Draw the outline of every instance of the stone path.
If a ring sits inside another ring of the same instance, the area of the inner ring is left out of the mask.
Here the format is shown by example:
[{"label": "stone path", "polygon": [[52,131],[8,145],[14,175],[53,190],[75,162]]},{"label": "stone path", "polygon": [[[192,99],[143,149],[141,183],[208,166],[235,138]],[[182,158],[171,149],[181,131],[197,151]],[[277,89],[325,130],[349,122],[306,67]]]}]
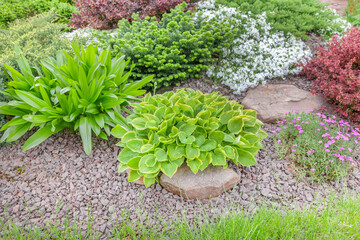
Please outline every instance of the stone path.
[{"label": "stone path", "polygon": [[321,2],[325,3],[330,4],[330,7],[334,9],[335,9],[338,14],[345,15],[345,10],[347,7],[347,5],[348,1],[346,0],[318,0]]}]

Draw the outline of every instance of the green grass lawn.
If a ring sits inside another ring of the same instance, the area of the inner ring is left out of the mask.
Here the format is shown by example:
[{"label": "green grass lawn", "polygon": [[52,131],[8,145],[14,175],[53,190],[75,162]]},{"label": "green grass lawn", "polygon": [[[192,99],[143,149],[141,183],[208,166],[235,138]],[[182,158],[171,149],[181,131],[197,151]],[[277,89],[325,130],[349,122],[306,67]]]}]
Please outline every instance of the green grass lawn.
[{"label": "green grass lawn", "polygon": [[[149,226],[145,223],[140,224],[136,227],[130,223],[125,219],[126,224],[120,225],[115,225],[111,233],[109,233],[108,238],[117,239],[200,239],[287,239],[360,239],[360,198],[350,195],[346,195],[340,199],[334,199],[325,207],[324,203],[319,206],[314,205],[304,210],[297,210],[285,209],[281,210],[276,208],[262,207],[252,214],[246,213],[246,211],[238,211],[232,210],[228,213],[214,218],[206,217],[201,220],[198,218],[193,225],[185,220],[175,220],[172,224],[167,223],[163,229],[158,226]],[[13,224],[10,228],[4,222],[0,222],[0,235],[1,239],[98,239],[100,234],[92,230],[92,222],[88,221],[88,228],[86,233],[81,233],[80,227],[77,223],[70,225],[66,220],[63,226],[48,226],[41,229],[35,226],[30,229],[26,229]]]}]

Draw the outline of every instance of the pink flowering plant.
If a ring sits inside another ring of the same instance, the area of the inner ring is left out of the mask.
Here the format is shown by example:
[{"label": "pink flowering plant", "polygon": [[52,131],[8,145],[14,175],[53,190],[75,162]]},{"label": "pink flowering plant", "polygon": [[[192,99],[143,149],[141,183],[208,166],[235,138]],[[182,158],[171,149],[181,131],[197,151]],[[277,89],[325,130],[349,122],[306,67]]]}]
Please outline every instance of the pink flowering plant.
[{"label": "pink flowering plant", "polygon": [[288,157],[294,161],[293,168],[299,173],[301,177],[310,176],[313,180],[317,182],[329,180],[337,180],[346,176],[353,168],[357,166],[357,160],[356,158],[359,154],[359,146],[360,136],[359,129],[351,127],[349,123],[337,118],[336,116],[327,116],[323,114],[310,112],[308,113],[300,113],[288,114],[284,120],[278,122],[278,127],[273,131],[273,137],[275,145],[278,151],[279,157]]}]

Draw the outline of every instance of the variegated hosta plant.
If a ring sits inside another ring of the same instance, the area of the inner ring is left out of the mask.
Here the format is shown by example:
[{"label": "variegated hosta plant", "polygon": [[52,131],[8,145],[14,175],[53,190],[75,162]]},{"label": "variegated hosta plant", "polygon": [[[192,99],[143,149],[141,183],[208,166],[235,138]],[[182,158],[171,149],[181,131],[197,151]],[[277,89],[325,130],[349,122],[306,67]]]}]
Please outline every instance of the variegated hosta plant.
[{"label": "variegated hosta plant", "polygon": [[129,62],[125,61],[123,56],[112,57],[109,49],[100,51],[95,47],[90,45],[85,49],[74,43],[73,48],[74,55],[64,52],[58,54],[56,59],[41,62],[42,72],[38,68],[36,76],[26,59],[22,55],[20,49],[16,50],[20,56],[18,60],[20,72],[9,66],[5,65],[12,81],[8,83],[8,89],[4,93],[11,97],[13,101],[0,103],[0,114],[11,115],[15,117],[2,127],[3,135],[1,140],[10,142],[18,139],[34,127],[40,128],[24,144],[23,149],[27,150],[39,144],[54,134],[66,128],[80,132],[85,152],[89,155],[92,149],[92,133],[104,139],[110,134],[110,129],[125,120],[121,114],[121,110],[125,110],[125,106],[131,100],[137,100],[136,97],[145,93],[141,88],[151,80],[152,76],[136,82],[130,82],[131,71],[124,71]]},{"label": "variegated hosta plant", "polygon": [[240,164],[244,166],[250,166],[256,164],[255,156],[262,146],[261,142],[268,135],[261,129],[262,123],[256,118],[257,114],[255,110],[243,110],[242,106],[235,101],[230,101],[217,93],[204,94],[199,91],[181,89],[176,92],[168,92],[162,95],[146,95],[140,103],[133,103],[134,112],[126,118],[127,124],[115,127],[112,131],[113,135],[121,139],[118,145],[124,147],[119,156],[119,173],[130,168],[129,181],[133,181],[143,177],[144,182],[147,187],[153,184],[161,172],[165,174],[171,178],[180,166],[185,162],[196,175],[199,170],[203,170],[210,165],[228,167],[228,160],[232,160],[236,164]]}]

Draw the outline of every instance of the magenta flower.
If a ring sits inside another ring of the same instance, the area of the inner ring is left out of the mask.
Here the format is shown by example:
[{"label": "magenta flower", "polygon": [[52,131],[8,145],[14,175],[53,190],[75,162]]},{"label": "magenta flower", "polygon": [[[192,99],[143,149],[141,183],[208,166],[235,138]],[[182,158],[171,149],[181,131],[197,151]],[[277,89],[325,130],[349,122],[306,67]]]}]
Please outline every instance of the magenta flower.
[{"label": "magenta flower", "polygon": [[312,168],[312,169],[309,170],[312,172],[314,172],[316,170]]},{"label": "magenta flower", "polygon": [[281,142],[281,140],[277,140],[278,144],[282,143]]}]

